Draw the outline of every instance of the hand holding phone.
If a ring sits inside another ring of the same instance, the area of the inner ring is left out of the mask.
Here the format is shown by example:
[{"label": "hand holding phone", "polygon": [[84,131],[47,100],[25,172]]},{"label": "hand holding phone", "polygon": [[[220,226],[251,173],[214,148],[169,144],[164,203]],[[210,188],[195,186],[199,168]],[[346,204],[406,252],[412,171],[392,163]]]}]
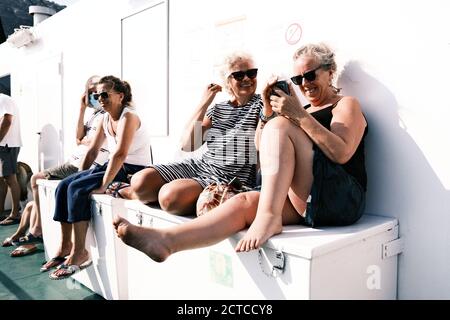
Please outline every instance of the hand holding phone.
[{"label": "hand holding phone", "polygon": [[[275,83],[274,83],[272,88],[277,88],[283,91],[285,94],[290,95],[289,87],[287,81],[283,80],[282,81],[278,81]],[[271,92],[271,95],[279,96],[273,89]]]}]

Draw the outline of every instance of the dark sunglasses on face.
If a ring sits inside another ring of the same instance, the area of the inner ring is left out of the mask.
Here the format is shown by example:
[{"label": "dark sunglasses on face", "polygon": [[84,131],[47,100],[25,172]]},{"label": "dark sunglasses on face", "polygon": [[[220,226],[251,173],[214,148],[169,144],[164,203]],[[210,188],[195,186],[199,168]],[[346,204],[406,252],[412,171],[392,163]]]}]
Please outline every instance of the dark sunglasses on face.
[{"label": "dark sunglasses on face", "polygon": [[104,91],[100,93],[95,93],[93,96],[94,99],[97,100],[101,97],[101,98],[105,100],[109,98],[109,96],[108,92]]},{"label": "dark sunglasses on face", "polygon": [[245,71],[239,71],[233,72],[229,75],[232,76],[235,80],[239,81],[242,81],[244,78],[246,74],[249,79],[253,79],[256,78],[258,70],[259,69],[255,68],[253,69],[249,69]]},{"label": "dark sunglasses on face", "polygon": [[325,66],[324,65],[320,65],[320,66],[310,71],[309,71],[302,75],[298,75],[291,78],[291,81],[296,85],[302,85],[303,81],[303,78],[311,82],[312,80],[313,82],[316,78],[316,71],[321,68]]}]

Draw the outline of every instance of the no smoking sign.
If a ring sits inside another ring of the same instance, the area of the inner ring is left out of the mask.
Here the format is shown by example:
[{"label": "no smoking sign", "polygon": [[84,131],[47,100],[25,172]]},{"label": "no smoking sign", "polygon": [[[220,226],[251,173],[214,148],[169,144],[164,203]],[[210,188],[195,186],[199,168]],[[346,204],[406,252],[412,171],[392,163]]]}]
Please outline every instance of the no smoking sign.
[{"label": "no smoking sign", "polygon": [[289,45],[293,45],[297,44],[300,40],[302,35],[302,29],[299,23],[293,23],[291,24],[290,24],[286,31],[285,35],[285,39],[286,41]]}]

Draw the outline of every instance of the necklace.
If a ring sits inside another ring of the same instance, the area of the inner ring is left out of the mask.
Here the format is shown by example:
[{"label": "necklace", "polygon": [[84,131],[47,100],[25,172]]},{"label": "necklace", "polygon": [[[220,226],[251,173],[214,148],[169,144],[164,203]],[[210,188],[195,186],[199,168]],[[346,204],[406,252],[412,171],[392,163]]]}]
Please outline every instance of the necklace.
[{"label": "necklace", "polygon": [[115,138],[116,134],[116,130],[115,132],[112,121],[110,120],[109,122],[111,130]]}]

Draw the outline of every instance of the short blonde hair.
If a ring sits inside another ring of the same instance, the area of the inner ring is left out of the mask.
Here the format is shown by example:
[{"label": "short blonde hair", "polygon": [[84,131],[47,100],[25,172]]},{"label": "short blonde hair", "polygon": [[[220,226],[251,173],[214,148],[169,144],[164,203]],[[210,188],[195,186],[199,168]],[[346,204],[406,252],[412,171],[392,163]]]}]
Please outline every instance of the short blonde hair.
[{"label": "short blonde hair", "polygon": [[[295,51],[293,58],[294,62],[301,57],[306,56],[313,57],[321,65],[324,70],[331,71],[333,80],[337,70],[337,65],[335,59],[335,54],[327,44],[323,43],[316,44],[308,44],[304,45]],[[336,87],[331,84],[336,93],[339,93],[341,89]]]},{"label": "short blonde hair", "polygon": [[250,62],[254,64],[254,60],[251,54],[241,51],[236,51],[226,56],[223,61],[221,71],[220,69],[220,74],[222,79],[223,85],[228,93],[232,95],[233,94],[231,90],[231,88],[228,82],[228,79],[230,75],[232,68],[238,63],[244,61]]}]

